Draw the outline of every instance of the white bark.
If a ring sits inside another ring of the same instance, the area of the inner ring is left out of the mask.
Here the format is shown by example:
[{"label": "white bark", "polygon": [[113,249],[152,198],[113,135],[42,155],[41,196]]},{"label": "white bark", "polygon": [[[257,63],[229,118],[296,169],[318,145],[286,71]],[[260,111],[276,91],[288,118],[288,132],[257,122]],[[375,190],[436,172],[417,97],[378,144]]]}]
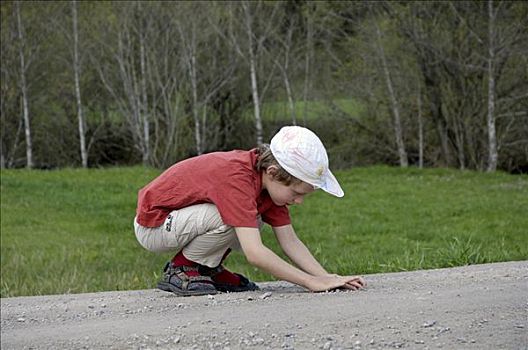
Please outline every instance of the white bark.
[{"label": "white bark", "polygon": [[248,3],[244,2],[243,5],[245,13],[246,26],[246,30],[248,37],[248,50],[250,70],[251,85],[254,110],[256,137],[257,145],[263,144],[263,132],[261,116],[260,111],[260,105],[256,64],[257,66],[256,58],[253,45],[254,45],[254,42],[252,26],[252,20],[253,20]]},{"label": "white bark", "polygon": [[142,136],[143,144],[143,149],[142,160],[144,165],[148,165],[150,160],[150,137],[149,114],[146,82],[147,78],[146,65],[145,42],[145,37],[144,28],[139,27],[139,32],[140,56],[140,64],[141,76],[140,81],[141,87],[141,106],[139,109],[141,112],[141,121],[143,128],[143,138]]},{"label": "white bark", "polygon": [[82,166],[87,169],[88,165],[88,156],[86,147],[85,132],[85,122],[83,114],[80,85],[80,77],[81,71],[78,45],[79,47],[78,29],[77,0],[72,0],[72,14],[73,36],[73,65],[75,88],[75,92],[77,105],[78,125],[81,158]]},{"label": "white bark", "polygon": [[20,72],[20,86],[22,94],[23,112],[23,117],[25,130],[26,144],[26,166],[30,169],[34,167],[33,159],[31,131],[30,124],[29,110],[28,95],[26,77],[26,70],[27,70],[24,51],[25,42],[22,23],[20,15],[20,3],[18,0],[15,4],[15,8],[17,19],[17,27],[19,43]]},{"label": "white bark", "polygon": [[288,28],[287,39],[284,45],[285,56],[284,59],[284,64],[281,70],[282,70],[283,79],[285,86],[288,102],[288,106],[293,125],[297,125],[295,109],[295,104],[292,90],[288,73],[289,69],[290,54],[292,43],[293,28],[293,24],[290,24],[290,27]]},{"label": "white bark", "polygon": [[423,158],[424,140],[423,129],[422,108],[422,104],[420,84],[418,84],[417,104],[418,110],[418,124],[419,154],[419,168],[422,169],[423,167]]},{"label": "white bark", "polygon": [[376,29],[378,48],[379,53],[381,61],[388,92],[391,104],[394,120],[393,124],[398,151],[399,158],[401,167],[408,167],[408,162],[407,155],[404,144],[403,139],[400,115],[396,97],[394,91],[390,75],[383,48],[381,41],[381,33],[379,28],[376,24]]},{"label": "white bark", "polygon": [[198,104],[197,78],[196,69],[196,56],[194,51],[191,56],[190,67],[189,74],[190,74],[192,94],[192,110],[195,127],[195,136],[196,150],[198,155],[203,154],[202,144],[202,140],[201,136],[202,132],[202,127],[199,115]]},{"label": "white bark", "polygon": [[[228,82],[233,79],[233,73],[237,65],[235,60],[219,61],[220,56],[224,48],[220,46],[219,38],[226,38],[223,30],[211,23],[212,28],[203,27],[197,28],[197,24],[210,17],[208,13],[195,14],[200,8],[193,4],[189,3],[189,7],[186,8],[191,18],[178,20],[176,27],[180,35],[184,70],[190,84],[190,103],[194,126],[194,135],[196,154],[202,154],[210,147],[215,147],[219,129],[215,130],[215,122],[214,117],[211,123],[208,122],[208,104]],[[238,43],[232,41],[232,45],[236,48],[239,55],[244,57],[243,51],[239,51]],[[214,39],[215,43],[211,45],[212,34],[211,29],[215,29],[218,34]]]},{"label": "white bark", "polygon": [[488,38],[489,42],[487,63],[488,79],[488,109],[487,118],[488,140],[488,147],[489,151],[487,172],[492,172],[496,170],[498,157],[495,118],[495,78],[494,70],[495,50],[495,39],[494,41],[495,31],[494,25],[495,19],[495,14],[493,10],[493,0],[489,0],[488,3]]},{"label": "white bark", "polygon": [[295,108],[295,104],[292,91],[291,89],[290,82],[286,71],[283,74],[283,78],[286,90],[288,102],[289,112],[290,110],[290,115],[292,120],[292,124],[295,125],[297,124],[296,117]]},{"label": "white bark", "polygon": [[306,39],[305,58],[304,75],[303,98],[303,125],[306,126],[307,114],[308,98],[308,94],[311,89],[311,68],[313,53],[313,31],[312,14],[308,12],[307,17]]},{"label": "white bark", "polygon": [[[102,66],[97,66],[102,80],[105,86],[115,99],[118,106],[125,118],[132,133],[135,148],[141,153],[143,164],[150,164],[151,158],[149,150],[150,137],[146,86],[147,74],[145,30],[144,26],[128,18],[133,17],[125,13],[117,31],[117,51],[111,53],[119,67],[118,71],[119,77],[111,81],[105,76],[110,76],[114,73],[108,70],[104,72]],[[131,4],[131,8],[125,9],[132,12],[136,9]],[[114,47],[109,46],[110,50],[114,51]],[[138,68],[137,60],[139,60],[139,73]],[[114,69],[112,66],[106,69]],[[142,11],[138,8],[138,12]]]},{"label": "white bark", "polygon": [[[192,105],[192,111],[195,128],[195,135],[196,151],[198,155],[202,154],[204,150],[202,146],[203,141],[201,136],[202,134],[202,127],[199,114],[198,97],[198,87],[196,65],[196,30],[193,22],[191,25],[191,30],[189,42],[187,43],[188,49],[187,68],[189,75],[191,83]],[[183,33],[182,35],[182,40],[184,40]]]}]

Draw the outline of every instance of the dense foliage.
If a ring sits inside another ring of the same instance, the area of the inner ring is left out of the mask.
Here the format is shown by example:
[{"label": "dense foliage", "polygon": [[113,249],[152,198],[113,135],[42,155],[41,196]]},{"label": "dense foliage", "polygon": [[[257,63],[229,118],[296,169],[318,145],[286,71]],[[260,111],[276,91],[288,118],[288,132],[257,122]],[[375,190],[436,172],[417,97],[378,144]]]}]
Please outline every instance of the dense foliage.
[{"label": "dense foliage", "polygon": [[314,129],[327,144],[334,167],[379,163],[406,165],[444,166],[485,170],[503,169],[514,172],[528,170],[528,37],[527,33],[528,3],[485,1],[401,2],[222,1],[162,2],[158,1],[102,2],[1,2],[1,167],[52,167],[142,163],[163,168],[180,159],[207,151],[252,147],[261,140],[266,141],[283,124],[300,124]]}]

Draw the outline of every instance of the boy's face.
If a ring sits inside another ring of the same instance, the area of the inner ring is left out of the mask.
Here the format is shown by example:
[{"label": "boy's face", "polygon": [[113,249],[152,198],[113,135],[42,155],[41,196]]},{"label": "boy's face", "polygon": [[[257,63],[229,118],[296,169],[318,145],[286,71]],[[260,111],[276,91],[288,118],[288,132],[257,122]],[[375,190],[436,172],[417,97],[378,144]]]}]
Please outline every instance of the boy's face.
[{"label": "boy's face", "polygon": [[269,174],[264,173],[267,177],[267,181],[265,181],[265,186],[271,198],[275,205],[280,206],[298,204],[302,204],[305,195],[310,193],[314,191],[314,187],[309,184],[304,182],[292,184],[288,186],[276,180]]}]

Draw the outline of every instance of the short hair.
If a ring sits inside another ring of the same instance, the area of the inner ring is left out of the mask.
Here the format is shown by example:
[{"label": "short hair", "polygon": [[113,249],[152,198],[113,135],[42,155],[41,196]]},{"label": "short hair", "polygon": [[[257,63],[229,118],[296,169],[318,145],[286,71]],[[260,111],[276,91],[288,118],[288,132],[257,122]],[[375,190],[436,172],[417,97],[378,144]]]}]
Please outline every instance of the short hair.
[{"label": "short hair", "polygon": [[301,180],[293,176],[283,169],[277,161],[271,151],[269,144],[261,144],[257,149],[258,159],[257,157],[256,170],[259,171],[265,171],[269,166],[273,166],[277,167],[277,172],[273,175],[274,179],[278,181],[287,186],[294,184],[301,183]]}]

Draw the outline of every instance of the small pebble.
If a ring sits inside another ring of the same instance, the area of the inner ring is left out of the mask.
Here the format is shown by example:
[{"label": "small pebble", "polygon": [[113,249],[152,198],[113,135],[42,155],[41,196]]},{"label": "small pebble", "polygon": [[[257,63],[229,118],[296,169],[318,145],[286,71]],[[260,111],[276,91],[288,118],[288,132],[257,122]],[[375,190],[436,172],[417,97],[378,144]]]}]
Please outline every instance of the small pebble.
[{"label": "small pebble", "polygon": [[272,296],[272,293],[271,292],[267,292],[260,296],[261,300],[262,298],[263,300],[268,298]]},{"label": "small pebble", "polygon": [[434,320],[430,321],[428,321],[423,324],[424,329],[425,328],[428,328],[434,326],[436,323],[436,321]]}]

